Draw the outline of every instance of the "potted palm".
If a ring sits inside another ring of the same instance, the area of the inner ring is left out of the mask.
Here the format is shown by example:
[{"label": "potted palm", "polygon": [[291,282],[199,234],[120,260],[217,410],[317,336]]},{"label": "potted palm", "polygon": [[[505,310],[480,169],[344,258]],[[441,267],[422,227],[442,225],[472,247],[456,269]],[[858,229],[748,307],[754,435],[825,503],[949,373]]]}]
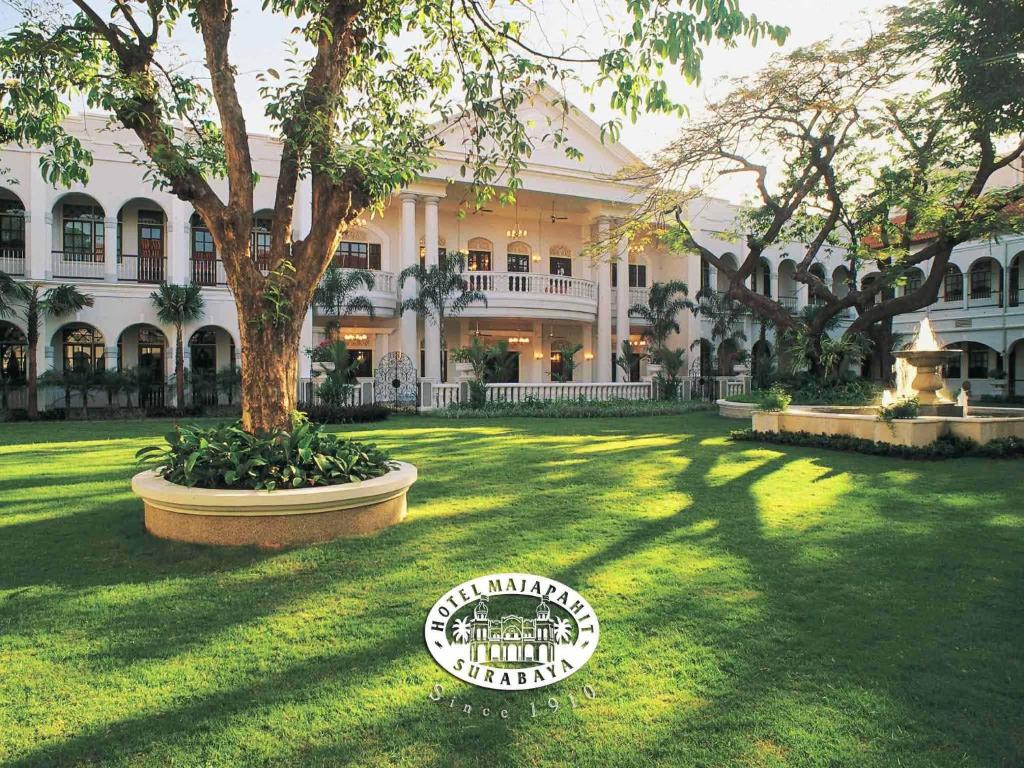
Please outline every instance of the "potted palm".
[{"label": "potted palm", "polygon": [[695,305],[688,298],[688,287],[685,282],[674,280],[663,282],[655,282],[649,290],[647,304],[635,304],[629,310],[629,316],[647,322],[647,327],[642,336],[650,342],[650,358],[647,365],[648,378],[657,378],[663,370],[663,355],[670,334],[681,332],[677,317],[680,312],[687,309],[692,310]]}]

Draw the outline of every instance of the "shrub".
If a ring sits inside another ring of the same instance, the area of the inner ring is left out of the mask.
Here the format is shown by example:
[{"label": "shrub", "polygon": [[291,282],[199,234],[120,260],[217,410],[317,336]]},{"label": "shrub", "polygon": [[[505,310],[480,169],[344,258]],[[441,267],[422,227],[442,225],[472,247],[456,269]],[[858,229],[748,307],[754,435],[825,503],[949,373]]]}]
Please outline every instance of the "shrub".
[{"label": "shrub", "polygon": [[541,400],[528,398],[520,401],[501,401],[489,402],[478,408],[465,404],[454,404],[435,413],[446,418],[495,418],[518,417],[571,418],[648,416],[681,414],[712,409],[712,404],[696,401],[668,401],[615,399],[602,401],[589,400],[585,398],[557,400]]},{"label": "shrub", "polygon": [[791,394],[793,403],[804,405],[867,405],[878,401],[881,394],[879,384],[862,379],[851,379],[835,381],[823,381],[811,376],[800,376],[779,379],[776,383]]},{"label": "shrub", "polygon": [[735,441],[747,441],[815,448],[911,459],[934,460],[965,457],[992,458],[1011,458],[1024,457],[1024,440],[1016,437],[999,438],[983,445],[951,436],[944,436],[924,447],[903,446],[842,435],[835,436],[815,434],[804,432],[759,432],[749,429],[730,432],[731,439]]},{"label": "shrub", "polygon": [[310,421],[321,424],[332,424],[365,423],[381,421],[389,418],[390,412],[387,407],[377,404],[369,404],[354,406],[333,407],[325,405],[306,404],[300,405],[298,410],[305,414]]},{"label": "shrub", "polygon": [[771,386],[768,390],[762,392],[760,397],[757,402],[759,411],[770,412],[786,411],[793,398],[782,386],[776,384]]},{"label": "shrub", "polygon": [[140,450],[136,457],[140,464],[152,467],[167,481],[183,486],[206,488],[268,490],[345,484],[384,475],[394,467],[387,453],[374,447],[342,438],[309,421],[300,414],[294,414],[292,429],[253,435],[243,431],[239,423],[203,427],[181,424],[166,436],[166,445],[149,446]]},{"label": "shrub", "polygon": [[877,420],[889,423],[898,419],[913,419],[919,417],[919,400],[915,397],[900,400],[888,405],[883,405],[879,407]]}]

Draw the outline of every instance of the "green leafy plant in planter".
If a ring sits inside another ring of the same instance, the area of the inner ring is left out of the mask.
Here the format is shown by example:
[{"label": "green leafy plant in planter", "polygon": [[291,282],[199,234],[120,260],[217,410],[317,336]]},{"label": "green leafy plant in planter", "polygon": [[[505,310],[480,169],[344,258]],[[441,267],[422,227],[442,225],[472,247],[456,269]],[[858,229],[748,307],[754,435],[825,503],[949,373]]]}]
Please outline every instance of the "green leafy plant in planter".
[{"label": "green leafy plant in planter", "polygon": [[326,378],[317,388],[316,393],[322,403],[330,408],[339,408],[351,403],[356,380],[355,373],[355,364],[344,341],[340,340],[326,340],[309,351],[312,361],[321,364],[325,370]]},{"label": "green leafy plant in planter", "polygon": [[792,395],[780,385],[776,384],[761,392],[757,402],[758,410],[765,412],[780,412],[786,410],[792,401]]},{"label": "green leafy plant in planter", "polygon": [[294,413],[291,431],[278,430],[253,434],[243,431],[240,422],[213,426],[179,425],[166,436],[166,445],[148,446],[138,451],[135,457],[140,464],[154,469],[160,477],[174,484],[202,488],[268,490],[338,485],[380,477],[396,467],[387,453],[372,446],[343,438],[309,421],[302,414]]},{"label": "green leafy plant in planter", "polygon": [[916,397],[901,399],[889,405],[883,405],[879,407],[877,420],[890,424],[895,420],[918,418],[920,410],[919,401]]}]

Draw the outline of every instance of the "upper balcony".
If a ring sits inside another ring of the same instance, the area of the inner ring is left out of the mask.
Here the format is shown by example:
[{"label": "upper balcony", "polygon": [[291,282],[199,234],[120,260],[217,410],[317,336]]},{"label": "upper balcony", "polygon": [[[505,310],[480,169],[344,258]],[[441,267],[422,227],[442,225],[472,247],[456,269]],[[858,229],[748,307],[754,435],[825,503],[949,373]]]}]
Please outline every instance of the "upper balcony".
[{"label": "upper balcony", "polygon": [[[363,296],[370,300],[376,317],[394,317],[398,311],[397,277],[394,273],[377,270],[359,270],[368,271],[373,278],[373,289],[368,291],[362,284],[354,295]],[[314,304],[314,313],[316,317],[326,318],[331,316],[323,307]],[[342,272],[353,272],[355,269],[343,269]]]},{"label": "upper balcony", "polygon": [[472,304],[462,315],[470,317],[482,317],[500,315],[568,320],[594,321],[597,311],[597,286],[595,282],[578,278],[546,274],[515,272],[470,272],[465,275],[471,290],[481,291],[487,298],[487,306],[477,303]]},{"label": "upper balcony", "polygon": [[[649,287],[636,287],[632,286],[628,288],[629,293],[628,304],[630,308],[637,304],[648,305]],[[618,299],[618,288],[613,288],[611,292],[611,309],[613,318],[617,317]],[[631,324],[638,325],[646,325],[647,321],[634,316],[630,317]]]}]

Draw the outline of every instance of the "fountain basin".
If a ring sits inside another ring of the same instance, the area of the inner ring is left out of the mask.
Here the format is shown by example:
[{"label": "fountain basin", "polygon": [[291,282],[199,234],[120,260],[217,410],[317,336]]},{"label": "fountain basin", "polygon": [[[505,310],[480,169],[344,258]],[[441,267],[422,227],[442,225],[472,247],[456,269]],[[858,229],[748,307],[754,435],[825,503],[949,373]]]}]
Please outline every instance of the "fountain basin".
[{"label": "fountain basin", "polygon": [[1024,439],[1024,410],[1005,408],[971,408],[972,415],[967,417],[948,415],[925,415],[912,419],[899,419],[888,422],[879,421],[875,408],[854,407],[847,409],[829,406],[800,406],[780,412],[754,412],[751,425],[755,431],[775,433],[784,432],[805,432],[811,434],[833,436],[847,436],[908,447],[923,447],[935,442],[940,436],[949,435],[983,444],[999,438],[1014,437]]}]

